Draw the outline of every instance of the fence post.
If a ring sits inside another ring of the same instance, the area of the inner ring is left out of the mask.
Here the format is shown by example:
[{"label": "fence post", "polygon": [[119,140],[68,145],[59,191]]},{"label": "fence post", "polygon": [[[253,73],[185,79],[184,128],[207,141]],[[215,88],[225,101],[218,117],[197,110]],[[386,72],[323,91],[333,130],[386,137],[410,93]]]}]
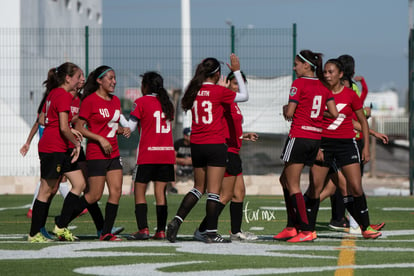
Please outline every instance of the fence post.
[{"label": "fence post", "polygon": [[413,195],[414,168],[414,147],[413,143],[414,133],[413,127],[414,123],[413,106],[414,102],[414,89],[413,84],[414,78],[413,73],[414,67],[413,63],[414,57],[414,45],[413,41],[414,37],[414,29],[411,29],[409,35],[409,74],[408,78],[409,82],[409,121],[409,173],[410,191],[410,195]]},{"label": "fence post", "polygon": [[[293,31],[292,35],[293,41],[293,55],[292,68],[293,68],[296,55],[297,51],[296,46],[297,48],[297,30],[296,23],[294,23],[293,26]],[[292,81],[296,79],[296,74],[294,70],[292,70]]]},{"label": "fence post", "polygon": [[85,78],[87,78],[89,71],[89,26],[85,26]]},{"label": "fence post", "polygon": [[[371,136],[369,140],[370,146],[369,148],[370,152],[370,177],[372,178],[376,177],[376,137],[372,136]],[[372,129],[376,129],[376,121],[374,117],[372,117],[371,125],[370,128]]]},{"label": "fence post", "polygon": [[235,27],[232,23],[231,28],[231,54],[234,53],[235,53]]}]

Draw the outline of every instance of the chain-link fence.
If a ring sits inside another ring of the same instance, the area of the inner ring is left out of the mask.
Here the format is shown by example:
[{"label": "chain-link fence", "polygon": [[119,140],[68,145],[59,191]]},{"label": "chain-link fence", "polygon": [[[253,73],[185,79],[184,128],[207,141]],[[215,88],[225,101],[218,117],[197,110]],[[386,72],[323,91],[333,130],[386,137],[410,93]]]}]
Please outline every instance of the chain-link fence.
[{"label": "chain-link fence", "polygon": [[[117,86],[115,94],[122,100],[123,113],[128,116],[133,101],[140,93],[140,74],[152,70],[160,72],[164,78],[164,83],[177,106],[177,115],[174,126],[174,139],[181,138],[181,130],[183,117],[178,105],[183,87],[182,81],[183,77],[181,29],[103,29],[84,28],[80,29],[0,29],[0,113],[1,141],[0,176],[39,175],[39,163],[37,155],[37,136],[33,141],[29,154],[24,158],[19,155],[19,150],[25,141],[36,118],[36,111],[44,90],[42,83],[46,78],[48,70],[66,61],[70,61],[80,66],[87,74],[96,67],[105,64],[114,68],[117,76]],[[246,144],[242,152],[246,174],[263,174],[275,171],[280,162],[279,157],[283,138],[289,127],[281,115],[281,106],[287,102],[289,89],[292,79],[292,67],[295,50],[295,25],[291,28],[277,29],[232,29],[191,29],[191,62],[193,70],[202,59],[211,56],[228,63],[232,48],[240,58],[242,69],[248,77],[249,101],[240,105],[245,117],[245,130],[258,132],[262,140],[254,144]],[[124,159],[125,171],[130,171],[135,161],[135,151],[138,141],[137,132],[128,140],[119,138],[121,153]],[[227,75],[228,69],[224,64],[222,73]]]}]

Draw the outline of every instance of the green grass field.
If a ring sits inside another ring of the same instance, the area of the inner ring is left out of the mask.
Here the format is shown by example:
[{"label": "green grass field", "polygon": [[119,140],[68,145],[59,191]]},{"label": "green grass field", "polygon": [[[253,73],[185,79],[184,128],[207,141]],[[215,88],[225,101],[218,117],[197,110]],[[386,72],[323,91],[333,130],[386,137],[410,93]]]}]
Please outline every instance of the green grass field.
[{"label": "green grass field", "polygon": [[[329,201],[323,202],[318,217],[318,239],[311,243],[293,244],[271,240],[274,235],[284,228],[286,221],[283,199],[281,196],[248,196],[245,201],[245,212],[243,222],[243,229],[259,235],[260,239],[253,242],[234,242],[230,244],[206,244],[192,240],[192,234],[204,215],[205,205],[205,197],[200,201],[181,226],[177,242],[172,244],[167,241],[140,241],[100,242],[95,236],[96,231],[89,214],[77,218],[71,225],[72,232],[81,238],[80,243],[56,242],[45,244],[31,244],[26,241],[31,221],[25,216],[31,199],[31,195],[0,195],[0,257],[1,275],[173,275],[232,275],[287,275],[291,274],[320,275],[414,275],[414,197],[367,197],[372,224],[382,221],[387,223],[382,232],[383,236],[376,240],[365,240],[360,236],[354,237],[347,234],[329,231],[327,226],[330,218]],[[121,236],[137,231],[134,213],[134,201],[132,196],[123,196],[115,225],[126,227]],[[53,230],[53,216],[58,215],[62,204],[62,199],[58,194],[52,203],[46,229]],[[227,236],[230,226],[228,206],[220,216],[219,231],[223,236]],[[148,196],[148,215],[151,235],[156,225],[154,197]],[[168,195],[169,211],[169,220],[174,216],[183,195]],[[102,209],[106,201],[106,197],[101,200]]]}]

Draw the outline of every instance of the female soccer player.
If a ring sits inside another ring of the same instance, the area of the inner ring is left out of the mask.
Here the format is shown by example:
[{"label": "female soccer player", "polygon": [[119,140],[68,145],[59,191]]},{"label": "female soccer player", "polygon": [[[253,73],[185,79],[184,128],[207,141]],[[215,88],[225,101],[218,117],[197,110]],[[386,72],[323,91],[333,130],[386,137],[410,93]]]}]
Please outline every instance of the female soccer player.
[{"label": "female soccer player", "polygon": [[[69,92],[77,86],[81,79],[81,71],[78,66],[69,62],[67,62],[59,66],[49,70],[47,80],[43,83],[46,87],[47,95],[42,111],[45,115],[45,127],[43,135],[39,142],[38,147],[41,170],[41,184],[38,196],[33,206],[32,221],[28,241],[33,242],[46,242],[49,240],[40,233],[40,228],[45,225],[51,201],[56,193],[62,175],[66,176],[72,183],[75,193],[70,192],[66,197],[62,209],[61,216],[67,217],[71,217],[76,206],[80,204],[78,195],[82,192],[86,184],[81,171],[75,163],[79,155],[80,149],[80,142],[76,136],[70,130],[68,117],[72,96]],[[54,232],[60,240],[72,241],[77,240],[66,227],[66,224],[55,226]],[[70,143],[75,144],[73,150],[69,149],[68,144]]]},{"label": "female soccer player", "polygon": [[[359,226],[352,216],[349,216],[349,223],[345,216],[345,207],[340,189],[337,189],[339,180],[343,182],[338,186],[341,187],[345,185],[346,180],[341,172],[336,170],[334,173],[330,173],[328,177],[333,179],[328,181],[321,193],[321,203],[326,197],[330,196],[332,212],[332,217],[328,226],[333,230],[342,231],[347,231],[349,227],[349,232],[354,234],[357,233],[361,233]],[[344,86],[352,89],[359,97],[363,105],[368,93],[368,88],[363,76],[354,76],[355,72],[355,62],[353,57],[349,55],[342,55],[337,58],[342,63],[344,71],[342,79]],[[355,137],[360,153],[363,148],[363,142],[364,140],[361,131],[361,127],[354,113],[353,118],[353,123],[356,133]],[[372,129],[369,129],[369,133],[386,144],[388,143],[388,139],[387,135],[377,132]],[[371,225],[372,228],[379,231],[386,223],[380,223]],[[364,113],[368,119],[370,115],[370,107],[364,107]],[[364,169],[364,164],[361,160],[360,167],[361,165],[361,176],[363,175]],[[362,90],[361,91],[354,81],[361,83]]]},{"label": "female soccer player", "polygon": [[171,242],[175,242],[180,225],[188,214],[198,201],[204,192],[207,191],[208,195],[206,203],[206,216],[207,224],[205,238],[205,243],[216,243],[231,242],[217,234],[218,216],[218,209],[220,204],[220,191],[225,171],[227,155],[227,147],[225,143],[226,133],[226,128],[223,117],[224,109],[223,105],[230,104],[234,101],[248,101],[248,96],[247,91],[240,73],[240,63],[238,58],[234,53],[230,57],[231,63],[229,67],[236,77],[240,87],[240,93],[236,93],[229,89],[216,84],[220,80],[221,69],[220,62],[214,58],[205,58],[197,67],[196,72],[185,92],[182,102],[183,111],[192,110],[192,115],[191,152],[194,171],[194,187],[183,199],[174,219],[168,224],[167,231],[167,239]]},{"label": "female soccer player", "polygon": [[111,67],[105,66],[101,66],[90,73],[85,85],[83,98],[79,113],[79,118],[76,124],[76,129],[80,131],[88,140],[86,151],[86,156],[88,168],[88,179],[89,189],[81,199],[85,206],[91,205],[99,201],[103,193],[106,181],[108,187],[109,195],[105,210],[105,218],[103,228],[99,240],[114,241],[122,240],[111,233],[112,228],[117,214],[122,188],[122,167],[117,138],[116,134],[122,134],[128,138],[130,134],[130,129],[118,126],[121,110],[119,98],[112,94],[114,92],[116,84],[116,76],[114,71]]},{"label": "female soccer player", "polygon": [[138,229],[138,231],[127,238],[130,240],[144,240],[149,239],[149,232],[147,216],[147,208],[146,194],[147,186],[150,181],[154,181],[154,188],[156,203],[157,229],[153,239],[165,239],[165,232],[168,210],[166,196],[166,186],[168,182],[174,181],[175,175],[174,176],[175,153],[174,149],[171,122],[174,117],[174,107],[163,84],[163,79],[161,75],[155,72],[146,72],[142,77],[141,91],[143,96],[135,100],[133,109],[128,122],[122,120],[121,124],[128,126],[133,132],[139,124],[140,139],[138,144],[137,163],[138,166],[136,171],[134,192],[135,194],[135,213]]},{"label": "female soccer player", "polygon": [[313,52],[309,50],[302,50],[295,58],[295,65],[293,69],[299,78],[293,81],[289,96],[289,101],[288,105],[284,107],[283,114],[285,119],[292,122],[289,134],[281,156],[285,164],[283,171],[280,177],[280,183],[282,184],[285,201],[288,220],[287,227],[273,238],[279,240],[287,240],[290,242],[311,241],[317,238],[311,227],[306,211],[305,202],[300,187],[300,176],[305,165],[312,166],[316,158],[320,144],[322,129],[322,120],[326,106],[329,112],[332,117],[337,117],[338,114],[332,94],[325,86],[323,82],[322,63],[322,54]]},{"label": "female soccer player", "polygon": [[[362,103],[357,94],[349,88],[344,86],[342,79],[344,70],[343,65],[338,59],[331,59],[326,62],[324,69],[324,76],[333,94],[340,115],[337,119],[328,118],[324,118],[324,124],[320,151],[321,163],[316,163],[311,169],[311,173],[313,177],[313,181],[308,194],[310,200],[319,202],[319,197],[325,183],[328,172],[334,161],[337,167],[342,169],[342,172],[346,179],[353,201],[345,198],[344,202],[347,209],[360,225],[363,237],[367,239],[380,237],[381,233],[371,227],[370,225],[368,209],[361,181],[361,171],[360,164],[361,160],[366,164],[369,160],[369,130],[367,121],[363,110]],[[361,153],[356,145],[354,127],[352,121],[352,117],[354,112],[361,126],[364,139],[364,145]],[[311,210],[311,219],[310,224],[314,227],[316,222],[317,208]],[[344,196],[348,195],[347,187],[341,187]]]},{"label": "female soccer player", "polygon": [[[239,154],[243,140],[252,141],[257,141],[258,137],[256,133],[243,133],[242,127],[243,117],[241,112],[236,102],[225,106],[225,117],[229,134],[225,141],[228,146],[228,160],[220,194],[220,204],[218,205],[219,215],[227,203],[230,202],[230,211],[231,225],[230,240],[254,240],[259,237],[250,232],[245,232],[241,230],[242,219],[243,215],[243,203],[245,196],[245,186],[242,171],[242,162]],[[233,72],[230,72],[225,80],[224,84],[231,90],[235,92],[239,92],[239,86],[237,81]],[[204,236],[206,228],[206,218],[204,218],[199,228],[195,230],[194,237],[197,240],[204,241]],[[247,79],[242,71],[241,73],[243,80],[246,84]]]}]

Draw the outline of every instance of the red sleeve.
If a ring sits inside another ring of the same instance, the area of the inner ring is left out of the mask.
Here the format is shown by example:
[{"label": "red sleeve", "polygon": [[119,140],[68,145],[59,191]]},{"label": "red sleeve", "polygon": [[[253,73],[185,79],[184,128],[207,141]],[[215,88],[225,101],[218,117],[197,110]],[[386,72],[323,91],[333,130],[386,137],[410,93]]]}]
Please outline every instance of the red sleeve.
[{"label": "red sleeve", "polygon": [[362,89],[360,98],[361,98],[362,103],[364,103],[368,93],[368,88],[365,80],[362,76],[360,83],[361,82]]},{"label": "red sleeve", "polygon": [[83,100],[80,107],[79,114],[78,116],[83,119],[88,120],[88,119],[90,115],[91,107],[90,109],[91,103],[90,105],[89,97],[92,97],[90,96],[89,96]]},{"label": "red sleeve", "polygon": [[358,96],[355,92],[353,93],[352,94],[352,101],[351,106],[352,104],[352,110],[355,111],[360,109],[363,108],[363,104],[361,103],[363,103],[360,97],[358,97]]},{"label": "red sleeve", "polygon": [[289,102],[292,102],[299,103],[300,97],[300,91],[302,90],[302,86],[300,81],[299,80],[301,79],[296,79],[292,84],[289,95]]},{"label": "red sleeve", "polygon": [[133,110],[129,114],[135,117],[140,120],[143,118],[141,118],[142,110],[142,106],[141,102],[143,98],[144,97],[142,97],[135,100]]},{"label": "red sleeve", "polygon": [[236,96],[236,92],[233,91],[227,88],[223,87],[223,92],[221,93],[222,97],[221,101],[228,104],[230,104],[235,101],[234,100]]}]

